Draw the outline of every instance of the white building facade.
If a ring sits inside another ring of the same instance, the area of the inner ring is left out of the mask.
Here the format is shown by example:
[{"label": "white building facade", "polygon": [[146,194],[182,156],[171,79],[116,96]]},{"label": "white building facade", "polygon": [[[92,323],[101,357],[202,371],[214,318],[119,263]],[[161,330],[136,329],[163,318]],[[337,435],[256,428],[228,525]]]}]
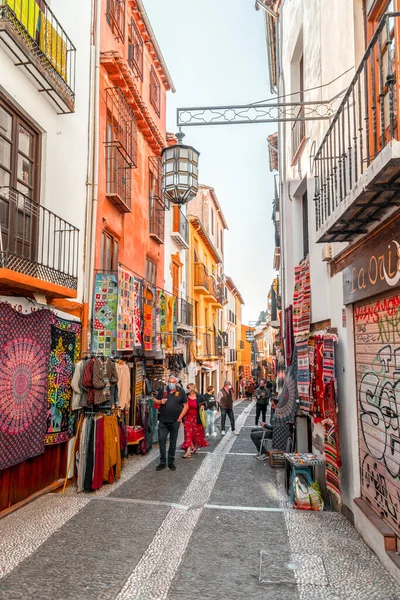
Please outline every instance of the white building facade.
[{"label": "white building facade", "polygon": [[[395,182],[400,173],[397,159],[399,148],[397,125],[398,88],[394,78],[398,64],[398,16],[384,16],[400,7],[389,1],[338,0],[334,2],[319,0],[272,0],[264,3],[277,14],[266,15],[271,89],[287,103],[299,103],[294,109],[299,120],[279,123],[278,137],[279,177],[278,195],[280,239],[280,272],[282,284],[282,320],[294,296],[294,267],[309,256],[311,287],[311,331],[329,330],[337,333],[336,374],[338,385],[338,414],[341,456],[341,510],[350,519],[389,570],[399,579],[395,556],[400,535],[400,440],[397,432],[400,409],[397,368],[400,343],[398,320],[400,302],[399,221]],[[307,440],[305,428],[299,426],[298,449],[321,452],[322,425],[312,423],[312,440]]]}]

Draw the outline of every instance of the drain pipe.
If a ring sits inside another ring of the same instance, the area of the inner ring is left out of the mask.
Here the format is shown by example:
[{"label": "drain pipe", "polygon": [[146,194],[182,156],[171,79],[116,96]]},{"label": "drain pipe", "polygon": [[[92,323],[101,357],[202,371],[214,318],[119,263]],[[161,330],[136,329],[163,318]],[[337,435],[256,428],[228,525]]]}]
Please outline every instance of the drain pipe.
[{"label": "drain pipe", "polygon": [[92,0],[92,36],[90,63],[90,90],[89,113],[89,128],[86,197],[86,223],[84,267],[85,271],[84,284],[84,303],[82,349],[86,350],[91,348],[91,340],[90,327],[92,316],[95,258],[98,199],[99,140],[99,110],[100,88],[100,43],[101,9],[102,0]]}]

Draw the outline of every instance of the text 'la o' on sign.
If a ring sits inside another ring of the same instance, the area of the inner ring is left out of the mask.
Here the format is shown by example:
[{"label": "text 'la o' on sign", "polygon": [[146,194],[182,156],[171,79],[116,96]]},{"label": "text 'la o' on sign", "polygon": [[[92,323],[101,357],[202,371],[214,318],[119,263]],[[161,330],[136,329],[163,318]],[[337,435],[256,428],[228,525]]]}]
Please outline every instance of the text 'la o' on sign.
[{"label": "text 'la o' on sign", "polygon": [[364,256],[343,271],[343,300],[345,305],[400,286],[400,237],[399,240],[393,239],[379,245],[375,249]]}]

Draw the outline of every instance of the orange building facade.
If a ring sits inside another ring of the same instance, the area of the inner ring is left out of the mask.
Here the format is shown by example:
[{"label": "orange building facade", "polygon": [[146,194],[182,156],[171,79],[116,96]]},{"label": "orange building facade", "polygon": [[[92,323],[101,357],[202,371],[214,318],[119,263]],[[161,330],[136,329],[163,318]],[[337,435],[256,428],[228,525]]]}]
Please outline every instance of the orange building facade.
[{"label": "orange building facade", "polygon": [[151,284],[162,287],[164,282],[164,207],[161,190],[161,149],[166,146],[166,91],[175,90],[141,1],[133,0],[104,0],[102,4],[100,55],[99,150],[98,203],[96,226],[95,271],[116,271],[120,263]]}]

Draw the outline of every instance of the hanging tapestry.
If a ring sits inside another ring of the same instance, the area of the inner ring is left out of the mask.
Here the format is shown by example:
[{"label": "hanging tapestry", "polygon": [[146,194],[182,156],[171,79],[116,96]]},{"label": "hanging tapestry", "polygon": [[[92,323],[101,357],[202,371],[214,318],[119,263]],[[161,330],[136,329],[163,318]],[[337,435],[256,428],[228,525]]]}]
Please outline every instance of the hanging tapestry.
[{"label": "hanging tapestry", "polygon": [[314,416],[315,412],[316,392],[316,381],[315,376],[316,378],[315,365],[315,340],[314,336],[310,336],[308,343],[309,351],[310,378],[310,403],[309,414]]},{"label": "hanging tapestry", "polygon": [[293,306],[291,305],[285,309],[285,345],[286,361],[287,367],[291,365],[293,349],[294,342],[293,333]]},{"label": "hanging tapestry", "polygon": [[74,371],[74,366],[79,359],[80,351],[80,341],[81,327],[80,323],[68,321],[59,318],[54,315],[51,330],[51,345],[49,367],[48,389],[47,432],[45,438],[45,444],[50,445],[65,442],[73,437],[73,421],[71,417],[71,408],[72,390],[71,383]]},{"label": "hanging tapestry", "polygon": [[308,333],[310,329],[311,306],[310,301],[310,274],[309,259],[308,256],[301,261],[299,265],[295,267],[295,282],[294,289],[293,312],[293,332],[295,336]]},{"label": "hanging tapestry", "polygon": [[315,336],[315,392],[314,415],[318,418],[323,418],[324,394],[323,367],[323,338],[320,336]]},{"label": "hanging tapestry", "polygon": [[135,280],[134,287],[134,347],[141,347],[143,342],[142,329],[142,296],[141,292],[142,288],[140,281]]},{"label": "hanging tapestry", "polygon": [[324,384],[326,385],[335,378],[335,356],[334,347],[336,336],[325,334],[323,337],[323,376]]},{"label": "hanging tapestry", "polygon": [[42,454],[45,449],[47,398],[49,367],[49,356],[51,347],[50,336],[53,314],[48,310],[42,310],[29,314],[19,314],[8,304],[0,302],[0,470],[10,467],[32,457]]},{"label": "hanging tapestry", "polygon": [[167,296],[167,335],[166,350],[173,350],[173,343],[174,339],[173,335],[174,323],[174,310],[175,300],[173,296]]},{"label": "hanging tapestry", "polygon": [[178,302],[178,298],[174,298],[174,310],[173,325],[174,341],[176,338],[177,331],[178,325],[178,308],[179,304]]},{"label": "hanging tapestry", "polygon": [[157,291],[156,295],[155,312],[155,320],[156,338],[156,342],[155,349],[157,352],[161,351],[161,325],[160,306],[160,302],[161,292]]},{"label": "hanging tapestry", "polygon": [[134,340],[135,334],[135,279],[132,273],[124,268],[119,267],[118,274],[118,308],[117,331],[117,350],[132,350],[135,344]]},{"label": "hanging tapestry", "polygon": [[327,488],[336,496],[339,501],[341,500],[340,487],[340,470],[341,462],[338,443],[337,445],[336,433],[334,425],[330,423],[326,423],[325,426],[324,445],[326,476],[326,482]]},{"label": "hanging tapestry", "polygon": [[167,318],[167,304],[166,297],[164,292],[160,292],[160,321],[161,343],[161,349],[166,349],[166,344]]},{"label": "hanging tapestry", "polygon": [[144,291],[143,296],[143,345],[145,351],[152,351],[153,320],[153,301],[154,297],[152,292],[149,286],[147,286]]},{"label": "hanging tapestry", "polygon": [[293,356],[292,365],[287,369],[283,389],[278,399],[273,430],[272,447],[277,450],[286,450],[287,443],[290,435],[290,426],[294,421],[296,411],[297,391],[297,350],[295,345],[293,352]]},{"label": "hanging tapestry", "polygon": [[152,350],[156,352],[156,342],[157,328],[156,330],[157,324],[157,313],[156,309],[157,305],[157,295],[156,288],[152,287],[150,288],[151,290],[153,295],[152,314]]},{"label": "hanging tapestry", "polygon": [[97,273],[95,281],[94,307],[93,322],[92,349],[93,353],[102,353],[106,356],[109,356],[115,352],[117,347],[117,312],[118,290],[118,284],[116,276],[112,274],[102,273]]},{"label": "hanging tapestry", "polygon": [[296,343],[298,362],[297,376],[298,394],[300,405],[300,409],[308,415],[310,407],[310,375],[309,352],[308,340],[304,340],[302,341],[297,341]]}]

